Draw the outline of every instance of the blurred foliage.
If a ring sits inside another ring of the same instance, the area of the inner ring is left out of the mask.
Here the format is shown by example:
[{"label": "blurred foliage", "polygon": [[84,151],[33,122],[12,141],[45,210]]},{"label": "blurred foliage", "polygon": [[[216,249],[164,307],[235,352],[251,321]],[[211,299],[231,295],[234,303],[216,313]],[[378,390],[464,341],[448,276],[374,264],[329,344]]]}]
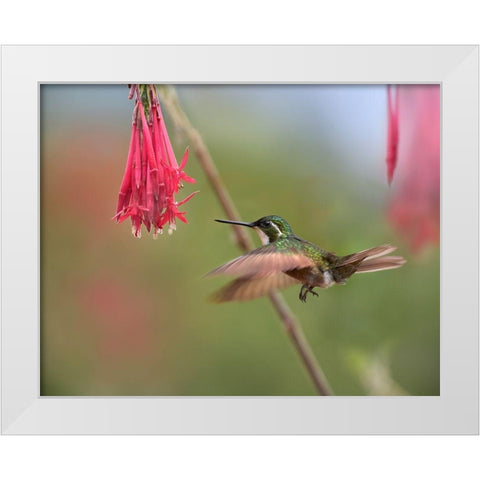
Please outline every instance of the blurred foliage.
[{"label": "blurred foliage", "polygon": [[[212,221],[224,216],[192,152],[186,172],[197,179],[197,186],[186,185],[184,196],[197,188],[202,192],[185,206],[190,225],[180,224],[176,233],[154,240],[145,233],[140,241],[131,235],[129,222],[117,225],[112,219],[129,143],[131,105],[128,101],[126,86],[42,86],[41,162],[41,395],[315,395],[315,391],[267,298],[246,303],[210,304],[205,299],[227,279],[202,277],[209,270],[238,255],[230,228]],[[358,168],[330,147],[323,150],[316,139],[306,136],[302,124],[312,120],[301,108],[277,119],[274,114],[266,124],[257,104],[247,96],[223,95],[217,103],[215,87],[206,91],[185,86],[179,90],[183,106],[205,138],[212,155],[245,221],[276,213],[287,219],[298,235],[342,255],[386,242],[396,244],[409,263],[398,270],[353,276],[346,285],[324,290],[304,304],[298,301],[298,287],[285,290],[286,299],[297,316],[316,355],[337,395],[439,395],[439,252],[437,248],[413,257],[390,229],[385,214],[388,197],[387,183],[376,180],[384,175],[383,158],[379,156],[374,176],[359,175]],[[172,141],[178,155],[185,149],[186,141],[170,127]],[[282,103],[281,89],[272,99]]]}]

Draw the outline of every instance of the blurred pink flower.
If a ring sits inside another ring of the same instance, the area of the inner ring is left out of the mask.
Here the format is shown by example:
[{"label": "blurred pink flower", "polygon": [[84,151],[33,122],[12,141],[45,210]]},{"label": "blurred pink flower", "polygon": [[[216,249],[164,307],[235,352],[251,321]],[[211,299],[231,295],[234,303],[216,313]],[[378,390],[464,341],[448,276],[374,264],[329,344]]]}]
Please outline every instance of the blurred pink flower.
[{"label": "blurred pink flower", "polygon": [[79,306],[85,310],[86,314],[81,324],[87,328],[90,337],[98,349],[98,353],[104,358],[109,358],[119,361],[123,359],[147,357],[158,346],[153,339],[155,335],[155,329],[151,321],[153,308],[151,298],[148,293],[144,292],[133,282],[128,279],[124,280],[113,274],[99,270],[86,281],[81,281],[74,287],[78,295]]},{"label": "blurred pink flower", "polygon": [[393,194],[388,214],[391,222],[410,245],[414,252],[429,244],[439,242],[440,228],[440,85],[411,85],[387,86],[388,104],[387,169],[389,183],[393,181]]},{"label": "blurred pink flower", "polygon": [[135,84],[131,86],[129,98],[135,97],[135,103],[133,115],[131,139],[126,168],[120,189],[115,218],[120,223],[130,216],[132,224],[132,232],[135,237],[141,237],[141,225],[144,224],[148,232],[153,228],[154,238],[163,231],[164,225],[168,223],[168,232],[172,233],[176,228],[176,218],[187,224],[185,213],[178,210],[178,206],[182,205],[198,192],[194,192],[178,203],[174,198],[183,185],[182,181],[194,183],[194,179],[186,175],[184,171],[188,157],[188,148],[179,167],[166,128],[156,90],[155,85],[141,85]]}]

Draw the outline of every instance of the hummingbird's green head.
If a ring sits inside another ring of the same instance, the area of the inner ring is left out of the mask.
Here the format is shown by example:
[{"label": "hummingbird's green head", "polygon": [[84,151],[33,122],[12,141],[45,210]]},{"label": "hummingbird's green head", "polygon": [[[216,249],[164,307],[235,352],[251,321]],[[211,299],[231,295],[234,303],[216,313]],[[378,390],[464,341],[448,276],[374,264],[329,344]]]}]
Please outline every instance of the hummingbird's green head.
[{"label": "hummingbird's green head", "polygon": [[264,244],[272,242],[292,234],[292,230],[289,224],[281,217],[274,215],[270,215],[261,218],[251,223],[239,222],[227,220],[215,220],[222,223],[237,224],[254,228],[260,236]]}]

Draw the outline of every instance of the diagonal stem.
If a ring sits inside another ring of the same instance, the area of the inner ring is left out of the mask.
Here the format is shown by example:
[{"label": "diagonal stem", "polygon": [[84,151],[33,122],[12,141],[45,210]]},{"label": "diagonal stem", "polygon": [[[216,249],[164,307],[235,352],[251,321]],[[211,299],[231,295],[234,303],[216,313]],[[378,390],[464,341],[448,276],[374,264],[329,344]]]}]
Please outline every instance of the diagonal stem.
[{"label": "diagonal stem", "polygon": [[[188,118],[180,106],[174,87],[161,85],[156,88],[176,127],[183,131],[187,137],[203,170],[228,218],[235,221],[240,221],[240,216],[200,134],[191,124]],[[332,390],[308,343],[300,324],[279,292],[275,291],[269,294],[270,301],[281,319],[289,337],[301,358],[317,390],[320,395],[332,395]],[[253,249],[254,245],[246,230],[237,225],[232,225],[238,247],[245,252]]]}]

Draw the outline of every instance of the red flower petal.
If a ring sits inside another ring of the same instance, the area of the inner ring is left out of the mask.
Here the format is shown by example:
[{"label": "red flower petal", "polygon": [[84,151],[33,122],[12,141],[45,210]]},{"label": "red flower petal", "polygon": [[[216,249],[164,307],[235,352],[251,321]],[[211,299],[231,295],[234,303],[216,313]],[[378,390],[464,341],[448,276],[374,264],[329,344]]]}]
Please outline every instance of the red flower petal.
[{"label": "red flower petal", "polygon": [[189,149],[187,146],[187,149],[186,149],[180,165],[179,168],[179,170],[183,170],[185,168],[188,158],[189,153]]},{"label": "red flower petal", "polygon": [[192,197],[199,193],[199,191],[195,191],[189,195],[184,199],[181,201],[176,203],[177,207],[178,206],[182,205],[189,201]]}]

